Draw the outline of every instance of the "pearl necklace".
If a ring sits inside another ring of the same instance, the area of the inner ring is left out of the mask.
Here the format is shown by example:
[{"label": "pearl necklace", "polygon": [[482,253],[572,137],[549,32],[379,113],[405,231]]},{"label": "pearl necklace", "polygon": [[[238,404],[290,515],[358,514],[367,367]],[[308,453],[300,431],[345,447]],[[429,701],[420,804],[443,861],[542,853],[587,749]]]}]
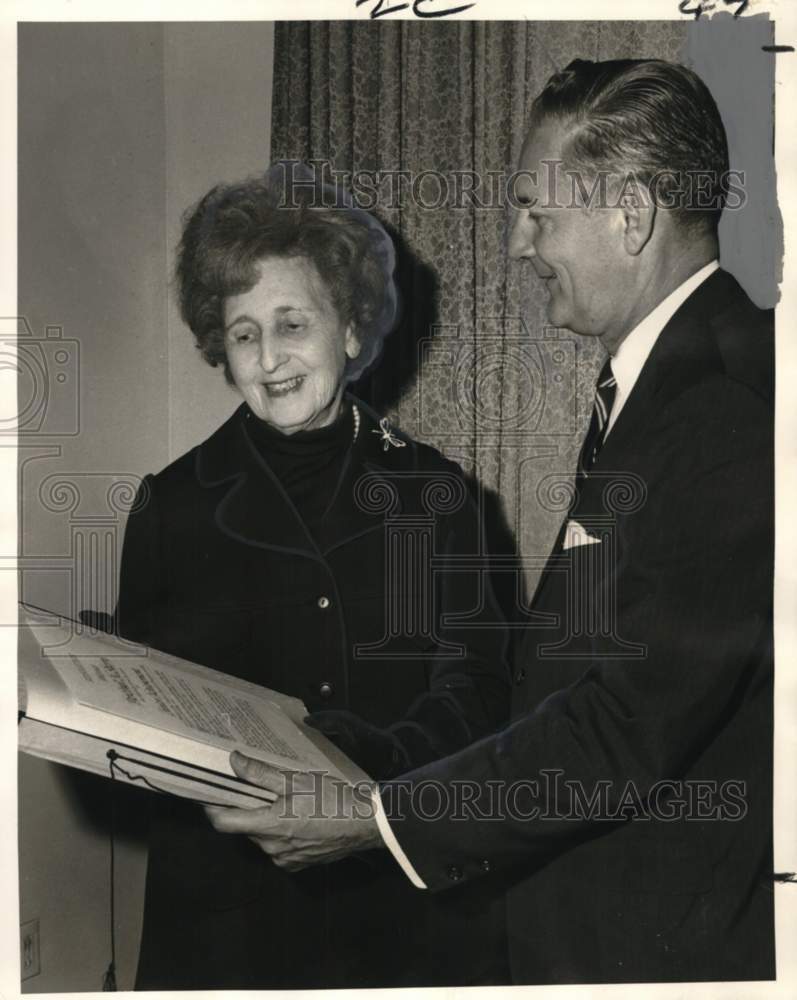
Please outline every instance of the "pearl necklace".
[{"label": "pearl necklace", "polygon": [[[352,403],[352,411],[354,426],[353,439],[352,437],[353,444],[357,440],[359,433],[361,421],[361,418],[359,410],[356,404]],[[251,420],[253,417],[253,413],[247,409],[245,416],[247,420]]]},{"label": "pearl necklace", "polygon": [[356,404],[352,402],[352,411],[354,423],[353,442],[356,442],[359,432],[361,420],[360,414]]}]

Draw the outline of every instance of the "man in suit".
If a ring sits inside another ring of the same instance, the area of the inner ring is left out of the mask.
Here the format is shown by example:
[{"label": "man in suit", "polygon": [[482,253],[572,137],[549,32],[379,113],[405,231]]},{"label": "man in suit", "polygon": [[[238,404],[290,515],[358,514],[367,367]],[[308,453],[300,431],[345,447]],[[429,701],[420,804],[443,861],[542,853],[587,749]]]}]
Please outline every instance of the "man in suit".
[{"label": "man in suit", "polygon": [[[649,60],[573,63],[550,80],[536,101],[516,180],[509,255],[528,260],[548,289],[550,322],[600,340],[609,354],[597,382],[592,419],[578,461],[573,502],[532,601],[533,617],[515,664],[513,720],[507,729],[377,788],[373,812],[354,808],[349,818],[310,819],[308,802],[299,820],[286,819],[286,801],[258,813],[212,810],[217,829],[253,835],[278,864],[293,869],[384,843],[419,890],[447,890],[481,879],[506,880],[513,982],[534,983],[767,979],[775,975],[772,876],[773,316],[755,307],[733,278],[719,268],[717,226],[727,188],[728,157],[725,133],[715,103],[701,80],[685,67]],[[234,760],[239,774],[285,795],[283,777],[254,761]]]}]

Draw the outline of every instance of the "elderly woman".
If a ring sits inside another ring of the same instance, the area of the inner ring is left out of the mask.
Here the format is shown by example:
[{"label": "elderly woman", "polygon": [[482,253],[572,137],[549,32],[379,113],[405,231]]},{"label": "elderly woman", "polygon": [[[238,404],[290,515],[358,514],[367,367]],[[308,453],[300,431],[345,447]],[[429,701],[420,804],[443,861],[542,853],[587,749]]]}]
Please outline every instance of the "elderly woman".
[{"label": "elderly woman", "polygon": [[[408,579],[390,558],[386,538],[404,515],[433,536],[436,553],[450,556],[483,554],[479,521],[456,466],[428,447],[409,440],[345,390],[374,360],[397,315],[392,243],[375,219],[349,205],[329,204],[329,191],[310,185],[287,192],[276,167],[266,177],[214,188],[187,217],[177,267],[182,313],[207,363],[221,367],[244,402],[211,437],[156,475],[147,477],[125,536],[117,627],[126,637],[301,698],[326,731],[374,778],[386,777],[453,751],[494,729],[507,715],[507,684],[500,617],[476,575],[451,572]],[[386,986],[485,983],[502,981],[503,929],[500,899],[475,893],[441,898],[413,890],[392,860],[376,855],[293,874],[279,869],[246,838],[216,834],[197,805],[165,798],[155,800],[137,989],[174,989]],[[490,626],[473,627],[477,608]],[[403,607],[405,628],[395,628]],[[434,587],[420,594],[424,578]]]}]

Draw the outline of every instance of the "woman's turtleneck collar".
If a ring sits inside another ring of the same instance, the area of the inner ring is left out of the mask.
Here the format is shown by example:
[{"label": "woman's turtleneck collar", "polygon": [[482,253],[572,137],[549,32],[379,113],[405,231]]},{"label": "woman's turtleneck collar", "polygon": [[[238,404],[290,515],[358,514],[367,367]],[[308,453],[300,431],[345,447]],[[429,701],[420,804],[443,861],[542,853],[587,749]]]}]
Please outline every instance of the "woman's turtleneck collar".
[{"label": "woman's turtleneck collar", "polygon": [[354,422],[350,400],[343,399],[340,412],[334,422],[323,427],[297,431],[292,434],[286,434],[257,417],[246,403],[244,407],[244,419],[247,430],[254,444],[267,457],[272,454],[289,457],[294,457],[300,461],[303,455],[308,457],[342,450],[352,442],[354,434]]},{"label": "woman's turtleneck collar", "polygon": [[351,401],[344,400],[338,418],[331,424],[317,429],[298,431],[288,436],[261,420],[245,405],[243,412],[243,423],[250,441],[277,479],[311,533],[326,513],[336,493],[348,451],[355,437],[355,421]]}]

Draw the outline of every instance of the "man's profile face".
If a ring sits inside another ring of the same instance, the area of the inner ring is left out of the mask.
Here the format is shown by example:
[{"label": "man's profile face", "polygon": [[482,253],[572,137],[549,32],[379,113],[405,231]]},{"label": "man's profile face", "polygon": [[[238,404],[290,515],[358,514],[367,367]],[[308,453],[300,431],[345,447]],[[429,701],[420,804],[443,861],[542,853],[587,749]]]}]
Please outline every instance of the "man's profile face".
[{"label": "man's profile face", "polygon": [[[622,211],[595,205],[589,210],[573,191],[573,182],[566,172],[566,164],[561,164],[563,143],[568,130],[561,122],[546,119],[532,129],[521,152],[514,194],[515,205],[509,241],[510,259],[529,259],[539,278],[545,282],[550,296],[548,314],[551,324],[582,334],[600,336],[611,328],[622,308],[623,279],[627,256],[624,252]],[[593,179],[585,176],[582,180],[588,192],[592,187]]]}]

